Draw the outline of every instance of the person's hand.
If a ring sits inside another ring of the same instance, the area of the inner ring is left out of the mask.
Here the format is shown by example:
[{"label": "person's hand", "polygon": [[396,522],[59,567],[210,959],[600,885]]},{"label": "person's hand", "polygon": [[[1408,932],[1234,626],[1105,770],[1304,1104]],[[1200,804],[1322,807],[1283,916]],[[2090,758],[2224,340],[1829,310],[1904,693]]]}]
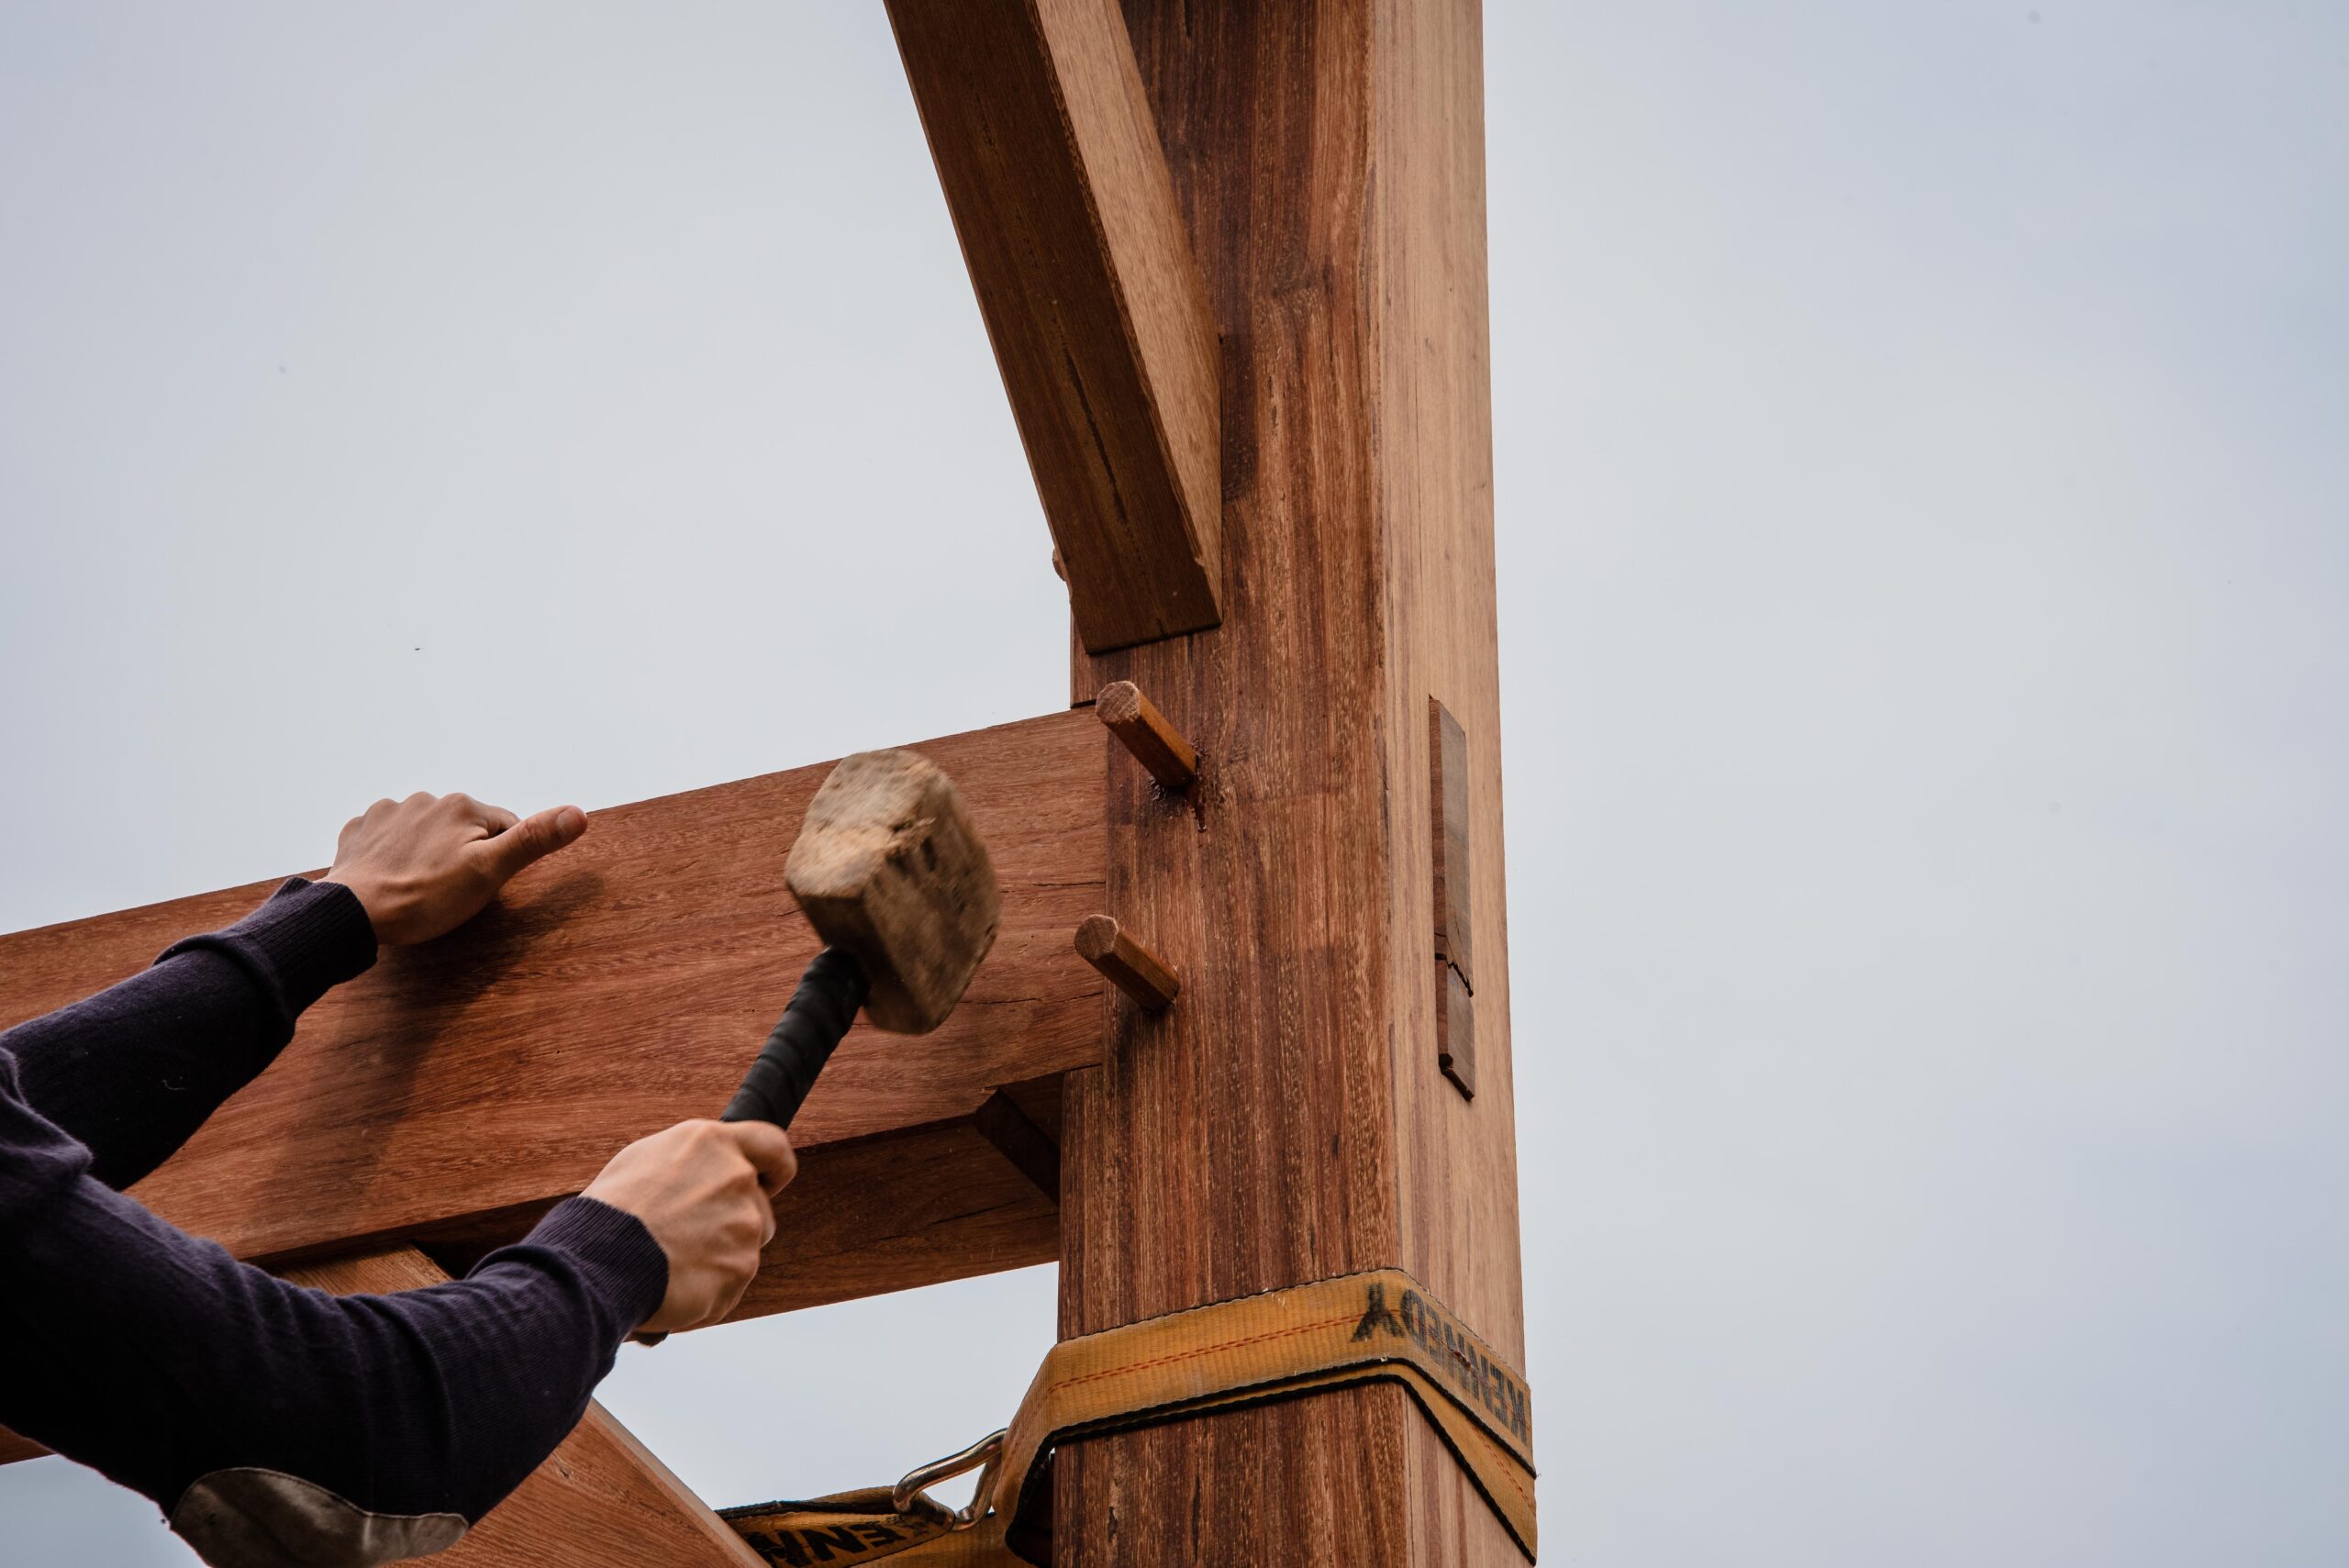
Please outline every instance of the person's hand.
[{"label": "person's hand", "polygon": [[776,1230],[772,1199],[796,1173],[796,1157],[784,1130],[766,1122],[689,1120],[630,1144],[615,1156],[583,1195],[627,1211],[641,1220],[661,1246],[669,1262],[668,1288],[659,1310],[638,1331],[655,1336],[718,1320],[734,1308],[758,1270],[760,1253]]},{"label": "person's hand", "polygon": [[526,818],[458,793],[438,797],[419,792],[402,801],[380,800],[343,827],[328,880],[344,884],[359,898],[381,943],[398,945],[425,941],[452,929],[484,907],[507,881],[531,862],[578,840],[588,821],[578,806],[558,806]]}]

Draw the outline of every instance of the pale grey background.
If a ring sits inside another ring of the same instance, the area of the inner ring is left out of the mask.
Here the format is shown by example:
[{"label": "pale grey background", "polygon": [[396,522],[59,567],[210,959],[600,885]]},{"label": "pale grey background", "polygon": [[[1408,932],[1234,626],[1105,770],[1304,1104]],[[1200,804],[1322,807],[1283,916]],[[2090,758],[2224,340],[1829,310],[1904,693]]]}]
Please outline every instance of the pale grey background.
[{"label": "pale grey background", "polygon": [[[1527,1279],[1549,1561],[1613,1564],[2336,1563],[2347,1557],[2342,982],[2349,386],[2349,12],[2331,4],[1494,3],[1487,19],[1499,549]],[[43,923],[321,862],[344,815],[379,794],[462,787],[518,806],[607,804],[1043,710],[1063,697],[1064,619],[1036,503],[877,6],[28,5],[0,5],[0,929]],[[608,1401],[714,1502],[879,1481],[997,1424],[1052,1330],[1048,1269],[698,1335],[624,1357]],[[184,1562],[143,1503],[50,1460],[0,1472],[0,1563]]]}]

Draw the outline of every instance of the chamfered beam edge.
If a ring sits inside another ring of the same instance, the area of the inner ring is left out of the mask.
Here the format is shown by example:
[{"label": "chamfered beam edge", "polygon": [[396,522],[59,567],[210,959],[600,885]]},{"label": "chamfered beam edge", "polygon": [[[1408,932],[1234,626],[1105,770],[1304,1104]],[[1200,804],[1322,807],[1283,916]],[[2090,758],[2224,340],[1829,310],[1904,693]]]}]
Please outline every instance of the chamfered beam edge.
[{"label": "chamfered beam edge", "polygon": [[1114,0],[888,0],[887,11],[1063,567],[1082,645],[1097,652],[1214,626],[1221,619],[1219,355],[1214,324],[1127,33]]}]

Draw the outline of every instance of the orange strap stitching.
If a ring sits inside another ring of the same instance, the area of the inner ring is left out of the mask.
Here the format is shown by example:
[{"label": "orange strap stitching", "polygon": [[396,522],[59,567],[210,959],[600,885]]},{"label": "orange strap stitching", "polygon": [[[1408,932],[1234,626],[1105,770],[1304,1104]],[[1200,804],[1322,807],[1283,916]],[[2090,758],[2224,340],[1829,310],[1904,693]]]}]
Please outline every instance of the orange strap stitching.
[{"label": "orange strap stitching", "polygon": [[1068,1388],[1102,1378],[1122,1375],[1276,1339],[1312,1332],[1345,1323],[1358,1316],[1351,1312],[1341,1317],[1302,1324],[1172,1353],[1147,1361],[1131,1362],[1062,1380],[1051,1386],[1055,1389]]}]

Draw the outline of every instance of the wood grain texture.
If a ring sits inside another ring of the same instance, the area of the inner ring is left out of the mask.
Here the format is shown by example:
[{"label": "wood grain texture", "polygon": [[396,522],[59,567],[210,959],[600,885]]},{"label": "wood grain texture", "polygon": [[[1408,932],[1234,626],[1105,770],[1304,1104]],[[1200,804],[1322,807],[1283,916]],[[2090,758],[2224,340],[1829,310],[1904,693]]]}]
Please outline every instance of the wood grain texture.
[{"label": "wood grain texture", "polygon": [[[764,1568],[762,1558],[599,1405],[591,1403],[580,1424],[550,1458],[454,1547],[432,1559],[451,1568],[634,1568],[651,1562],[665,1568]],[[390,1294],[440,1283],[449,1276],[414,1248],[395,1246],[288,1270],[286,1277],[337,1294]]]},{"label": "wood grain texture", "polygon": [[[1499,861],[1498,730],[1486,374],[1480,17],[1475,0],[1281,0],[1203,7],[1179,0],[1125,0],[1129,28],[1208,287],[1224,353],[1226,617],[1219,630],[1097,658],[1102,679],[1130,678],[1184,721],[1207,762],[1190,802],[1159,800],[1119,758],[1110,764],[1108,902],[1187,976],[1182,1005],[1156,1018],[1117,1006],[1104,1065],[1070,1077],[1064,1136],[1063,1332],[1071,1334],[1350,1269],[1401,1263],[1514,1359],[1523,1354]],[[1068,1446],[1055,1466],[1062,1562],[1511,1563],[1522,1560],[1431,1429],[1397,1390],[1367,1387]],[[1486,860],[1474,881],[1480,1087],[1470,1102],[1435,1064],[1428,697],[1457,714],[1471,739],[1471,831]]]},{"label": "wood grain texture", "polygon": [[[493,1215],[577,1192],[625,1141],[723,1106],[818,943],[784,889],[783,859],[827,763],[599,812],[579,844],[517,878],[499,904],[457,934],[420,949],[388,951],[373,970],[314,1007],[283,1058],[217,1113],[181,1153],[134,1191],[165,1218],[249,1257],[277,1258],[429,1231],[472,1215]],[[857,1028],[837,1051],[793,1128],[802,1151],[968,1117],[994,1088],[1097,1059],[1102,981],[1069,950],[1067,931],[1102,901],[1100,731],[1088,715],[1067,713],[924,743],[919,749],[957,778],[1005,886],[1002,935],[952,1018],[918,1040]],[[0,1024],[39,1014],[134,972],[176,937],[225,924],[256,904],[272,884],[258,884],[0,939]]]},{"label": "wood grain texture", "polygon": [[1221,616],[1218,360],[1213,324],[1115,0],[888,0],[888,13],[1069,587],[1083,645],[1096,651],[1214,625]]},{"label": "wood grain texture", "polygon": [[1059,1208],[967,1118],[956,1122],[843,1146],[807,1162],[778,1204],[778,1234],[756,1278],[729,1321],[1057,1261],[1060,1244]]}]

